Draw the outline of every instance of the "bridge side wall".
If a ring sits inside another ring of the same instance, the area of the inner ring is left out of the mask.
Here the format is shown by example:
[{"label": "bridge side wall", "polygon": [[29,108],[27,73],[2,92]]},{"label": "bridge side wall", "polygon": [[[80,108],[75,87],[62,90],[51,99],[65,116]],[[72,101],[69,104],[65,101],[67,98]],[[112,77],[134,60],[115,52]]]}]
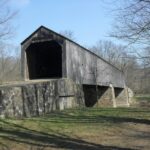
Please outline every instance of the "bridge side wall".
[{"label": "bridge side wall", "polygon": [[105,86],[109,86],[109,84],[111,84],[115,87],[121,87],[123,88],[125,84],[124,77],[123,73],[119,70],[96,55],[89,51],[85,49],[70,41],[66,40],[66,63],[67,73],[67,77],[71,79],[77,83],[91,85],[95,85],[96,83],[99,85]]}]

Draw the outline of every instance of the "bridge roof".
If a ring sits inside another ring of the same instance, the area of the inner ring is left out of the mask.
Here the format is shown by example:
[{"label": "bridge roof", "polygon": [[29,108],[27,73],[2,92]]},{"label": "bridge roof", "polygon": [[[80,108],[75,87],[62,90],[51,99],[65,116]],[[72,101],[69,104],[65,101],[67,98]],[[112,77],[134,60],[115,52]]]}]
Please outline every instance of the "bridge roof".
[{"label": "bridge roof", "polygon": [[83,50],[87,51],[93,55],[94,55],[102,60],[108,64],[112,66],[117,70],[123,73],[120,69],[113,65],[109,62],[107,61],[103,58],[93,52],[86,48],[82,46],[76,42],[58,33],[44,26],[41,26],[37,29],[30,35],[24,40],[21,42],[21,46],[22,45],[27,42],[30,38],[36,34],[39,30],[43,29],[47,30],[47,31],[52,33],[62,38],[63,39],[67,40],[77,45],[83,49]]}]

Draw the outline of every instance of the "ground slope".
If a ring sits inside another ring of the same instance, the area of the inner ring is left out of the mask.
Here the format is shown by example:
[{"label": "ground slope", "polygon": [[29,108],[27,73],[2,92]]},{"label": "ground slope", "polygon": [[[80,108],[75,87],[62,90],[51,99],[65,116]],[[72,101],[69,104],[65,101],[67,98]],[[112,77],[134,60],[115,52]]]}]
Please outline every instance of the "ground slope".
[{"label": "ground slope", "polygon": [[130,150],[136,149],[149,150],[150,148],[150,108],[101,108],[97,109],[97,108],[88,109],[82,108],[84,109],[75,109],[67,110],[60,112],[54,112],[48,115],[41,117],[22,119],[0,119],[0,150],[42,150],[57,149],[88,150],[125,150],[125,149]]}]

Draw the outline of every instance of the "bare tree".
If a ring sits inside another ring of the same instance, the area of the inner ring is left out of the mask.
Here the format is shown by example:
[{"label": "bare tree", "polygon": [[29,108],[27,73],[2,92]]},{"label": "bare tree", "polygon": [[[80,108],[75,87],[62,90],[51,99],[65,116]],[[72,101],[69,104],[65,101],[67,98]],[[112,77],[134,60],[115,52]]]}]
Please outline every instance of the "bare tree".
[{"label": "bare tree", "polygon": [[76,40],[75,35],[74,37],[74,32],[70,30],[63,30],[65,31],[60,31],[60,34],[74,41]]},{"label": "bare tree", "polygon": [[98,55],[106,60],[110,63],[119,68],[120,70],[124,71],[126,68],[127,64],[127,60],[124,58],[127,57],[126,47],[121,45],[117,45],[110,41],[98,41],[96,45],[91,48],[92,51]]},{"label": "bare tree", "polygon": [[150,47],[147,47],[145,48],[143,53],[145,53],[142,55],[146,56],[144,60],[144,65],[145,63],[146,67],[150,67],[150,56],[149,58],[150,54]]},{"label": "bare tree", "polygon": [[[149,84],[150,80],[150,75],[149,77],[150,71],[150,20],[150,0],[129,0],[125,1],[121,1],[119,7],[117,7],[117,14],[114,25],[114,31],[110,35],[118,39],[124,40],[128,42],[128,45],[135,45],[135,47],[133,51],[134,52],[132,56],[126,58],[129,62],[126,68],[126,74],[127,84],[129,84],[136,91],[144,93],[149,92],[148,89],[150,88]],[[134,61],[132,59],[136,60],[137,63],[138,61],[138,66],[133,63],[131,67],[131,64],[129,63]]]},{"label": "bare tree", "polygon": [[129,41],[131,43],[141,43],[149,45],[150,41],[150,2],[149,0],[128,0],[126,1],[121,1],[120,6],[117,10],[118,12],[118,14],[116,18],[115,19],[114,32],[111,33],[111,36],[121,39]]},{"label": "bare tree", "polygon": [[[2,44],[1,42],[0,47],[0,83],[11,81],[15,80],[19,80],[20,78],[20,52],[19,54],[20,50],[16,47],[11,45]],[[10,50],[11,48],[12,55],[10,54]]]},{"label": "bare tree", "polygon": [[9,4],[9,0],[1,0],[0,3],[0,38],[1,42],[3,40],[9,39],[12,35],[14,32],[14,30],[12,22],[17,13],[17,11],[12,11],[14,10],[10,9]]},{"label": "bare tree", "polygon": [[[148,56],[147,55],[149,54],[149,48],[147,47],[142,55],[137,53],[139,55],[137,56],[133,55],[135,54],[128,54],[127,51],[126,47],[119,45],[117,45],[109,41],[99,41],[96,45],[91,48],[92,51],[106,60],[112,64],[117,67],[124,72],[125,77],[126,81],[126,85],[128,86],[136,92],[140,93],[143,92],[147,92],[149,88],[150,76],[150,70],[149,61],[150,59],[143,59],[143,55]],[[94,80],[97,86],[97,80],[98,76],[97,71],[99,71],[97,67],[96,62],[95,64],[91,71],[94,76]],[[104,70],[101,68],[100,68],[102,73]],[[139,60],[140,58],[140,62]]]},{"label": "bare tree", "polygon": [[13,35],[15,30],[13,25],[13,21],[16,15],[17,15],[17,11],[15,11],[11,9],[9,3],[11,1],[7,0],[1,0],[0,3],[0,83],[7,82],[7,81],[16,80],[19,78],[20,74],[19,72],[20,68],[20,57],[19,52],[16,47],[11,44],[7,44],[9,43],[8,41]]}]

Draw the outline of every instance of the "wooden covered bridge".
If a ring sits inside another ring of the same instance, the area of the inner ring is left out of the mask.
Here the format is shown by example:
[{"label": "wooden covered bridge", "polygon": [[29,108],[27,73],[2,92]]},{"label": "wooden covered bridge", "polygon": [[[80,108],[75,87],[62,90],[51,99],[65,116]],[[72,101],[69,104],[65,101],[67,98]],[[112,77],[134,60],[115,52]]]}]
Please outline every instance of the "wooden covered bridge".
[{"label": "wooden covered bridge", "polygon": [[[0,87],[1,97],[3,98],[13,94],[11,101],[15,107],[12,107],[10,104],[8,109],[14,112],[14,116],[31,116],[38,115],[49,112],[56,109],[62,109],[81,106],[93,107],[95,106],[99,107],[104,106],[112,107],[123,106],[129,106],[128,99],[128,93],[127,89],[125,85],[125,80],[123,72],[97,55],[73,41],[43,26],[41,26],[27,38],[21,43],[21,71],[23,82],[16,84],[5,86]],[[0,116],[2,113],[5,114],[9,112],[6,108],[5,111],[0,111]],[[18,101],[18,96],[20,98]]]},{"label": "wooden covered bridge", "polygon": [[[112,99],[116,99],[121,94],[125,93],[125,80],[123,72],[97,55],[85,48],[73,41],[45,27],[41,26],[33,33],[26,39],[21,43],[22,47],[22,76],[24,80],[41,79],[63,78],[72,79],[75,83],[83,86],[85,101],[86,106],[93,106],[96,101],[96,96],[94,99],[94,95],[97,95],[95,89],[97,84],[99,98],[103,98],[107,94],[111,87],[111,93],[114,88],[114,95],[110,94]],[[119,105],[128,105],[127,100],[123,99],[124,102],[118,102]],[[117,104],[114,100],[113,106],[116,106]],[[102,103],[105,103],[106,99],[104,99]],[[108,103],[106,101],[106,106]],[[125,97],[127,98],[127,94]]]}]

